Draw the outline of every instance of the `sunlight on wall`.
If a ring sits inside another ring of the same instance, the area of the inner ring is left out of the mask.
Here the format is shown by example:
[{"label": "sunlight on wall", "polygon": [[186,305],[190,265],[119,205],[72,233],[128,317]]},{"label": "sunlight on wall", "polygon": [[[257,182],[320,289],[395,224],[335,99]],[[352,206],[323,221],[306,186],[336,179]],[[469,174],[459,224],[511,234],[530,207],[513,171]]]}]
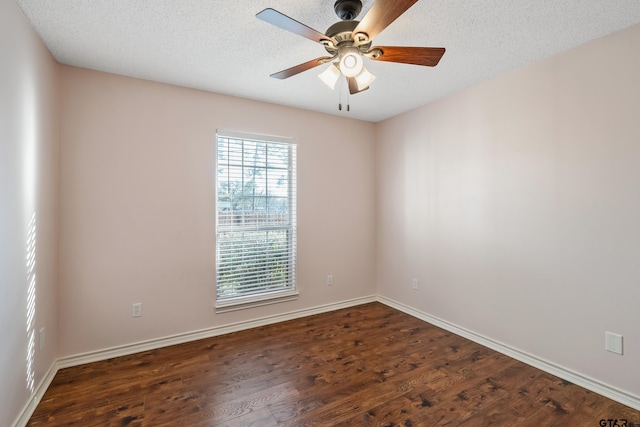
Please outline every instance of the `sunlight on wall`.
[{"label": "sunlight on wall", "polygon": [[27,308],[26,325],[28,341],[26,360],[26,381],[27,387],[33,394],[34,390],[35,375],[34,370],[35,346],[35,330],[36,294],[36,272],[35,268],[36,262],[36,219],[35,212],[33,212],[28,226],[26,263],[28,283],[27,296]]},{"label": "sunlight on wall", "polygon": [[36,289],[37,285],[36,274],[36,217],[38,186],[38,142],[40,137],[38,124],[40,123],[39,110],[40,101],[38,94],[36,70],[31,68],[23,74],[22,118],[23,122],[21,128],[22,135],[23,165],[23,189],[24,213],[31,212],[27,229],[26,254],[27,285],[26,306],[26,335],[27,339],[26,354],[26,387],[33,394],[35,387],[36,323]]}]

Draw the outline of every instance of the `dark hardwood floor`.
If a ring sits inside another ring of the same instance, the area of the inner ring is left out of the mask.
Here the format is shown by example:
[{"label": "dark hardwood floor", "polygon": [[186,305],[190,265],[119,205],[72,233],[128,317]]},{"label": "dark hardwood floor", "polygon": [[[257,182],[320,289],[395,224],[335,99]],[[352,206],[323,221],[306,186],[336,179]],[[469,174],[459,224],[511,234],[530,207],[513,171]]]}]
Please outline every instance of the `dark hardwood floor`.
[{"label": "dark hardwood floor", "polygon": [[628,425],[640,422],[640,412],[613,401],[381,304],[372,303],[365,305],[132,355],[60,370],[30,420],[29,426],[276,426],[515,426],[601,426],[600,420],[627,420]]}]

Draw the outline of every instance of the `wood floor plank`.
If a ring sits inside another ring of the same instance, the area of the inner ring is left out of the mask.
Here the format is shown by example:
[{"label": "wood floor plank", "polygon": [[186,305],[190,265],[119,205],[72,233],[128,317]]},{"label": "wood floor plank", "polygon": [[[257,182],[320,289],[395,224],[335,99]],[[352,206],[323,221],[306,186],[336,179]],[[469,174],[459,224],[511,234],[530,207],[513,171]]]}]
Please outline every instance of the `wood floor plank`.
[{"label": "wood floor plank", "polygon": [[600,419],[621,419],[640,424],[640,412],[632,409],[379,303],[373,303],[336,311],[61,370],[56,375],[29,422],[28,426],[127,426],[158,427],[182,425],[192,427],[231,426],[411,426],[598,426]]}]

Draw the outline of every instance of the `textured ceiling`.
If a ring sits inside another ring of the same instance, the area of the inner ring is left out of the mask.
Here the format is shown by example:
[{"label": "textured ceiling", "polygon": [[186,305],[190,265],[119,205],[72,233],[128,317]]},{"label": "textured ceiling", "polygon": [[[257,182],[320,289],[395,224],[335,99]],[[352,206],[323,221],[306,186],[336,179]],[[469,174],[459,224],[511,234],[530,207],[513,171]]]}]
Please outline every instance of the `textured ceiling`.
[{"label": "textured ceiling", "polygon": [[[445,47],[447,51],[436,68],[365,60],[367,68],[377,77],[370,89],[349,98],[351,110],[338,111],[339,89],[331,91],[317,77],[325,65],[284,80],[271,79],[270,74],[326,54],[322,46],[257,19],[254,14],[267,7],[271,7],[321,32],[338,20],[333,10],[334,0],[178,0],[17,0],[55,58],[61,63],[151,80],[376,122],[411,109],[479,82],[640,22],[640,0],[420,0],[374,40],[374,45]],[[362,18],[374,0],[363,0]],[[346,85],[342,85],[342,103],[346,103]]]}]

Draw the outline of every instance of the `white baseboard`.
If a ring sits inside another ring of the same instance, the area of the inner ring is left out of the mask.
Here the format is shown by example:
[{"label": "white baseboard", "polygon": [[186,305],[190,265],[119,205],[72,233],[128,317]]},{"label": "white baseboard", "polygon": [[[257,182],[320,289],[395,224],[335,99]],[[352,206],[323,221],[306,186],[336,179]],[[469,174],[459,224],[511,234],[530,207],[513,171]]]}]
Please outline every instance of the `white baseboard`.
[{"label": "white baseboard", "polygon": [[193,341],[271,324],[350,307],[377,301],[375,295],[353,299],[275,315],[195,331],[110,348],[71,356],[61,358],[56,362],[59,369],[108,359],[156,349],[164,347]]},{"label": "white baseboard", "polygon": [[29,400],[13,424],[14,427],[25,427],[40,401],[53,380],[58,370],[58,368],[55,361],[54,361],[40,382]]},{"label": "white baseboard", "polygon": [[431,324],[463,337],[534,367],[611,399],[640,411],[640,397],[631,394],[555,364],[471,331],[408,306],[388,298],[378,295],[377,301]]}]

